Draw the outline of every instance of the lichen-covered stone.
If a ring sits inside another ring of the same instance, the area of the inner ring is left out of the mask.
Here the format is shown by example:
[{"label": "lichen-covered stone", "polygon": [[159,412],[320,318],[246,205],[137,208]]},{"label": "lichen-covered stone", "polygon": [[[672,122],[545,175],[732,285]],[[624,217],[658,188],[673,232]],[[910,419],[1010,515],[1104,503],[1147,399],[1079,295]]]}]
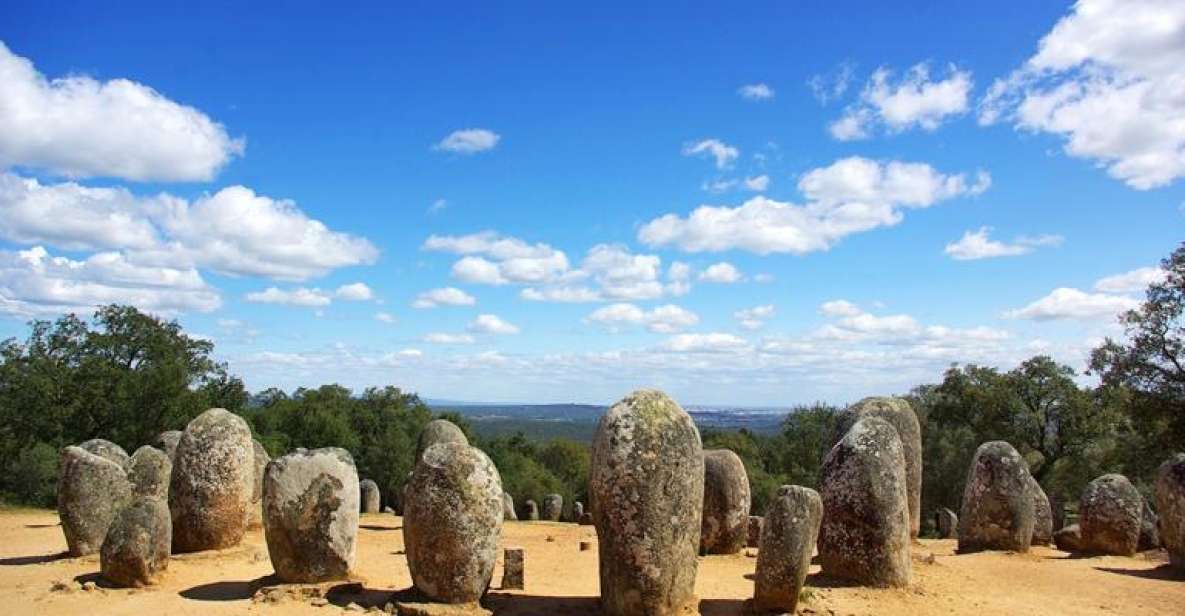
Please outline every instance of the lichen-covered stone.
[{"label": "lichen-covered stone", "polygon": [[359,483],[360,497],[361,498],[360,509],[362,513],[378,513],[380,510],[381,498],[381,494],[377,483],[370,479],[364,479]]},{"label": "lichen-covered stone", "polygon": [[574,501],[572,508],[572,513],[570,519],[573,522],[578,522],[584,513],[584,504],[580,501]]},{"label": "lichen-covered stone", "polygon": [[678,613],[693,601],[702,516],[704,468],[701,438],[690,416],[663,392],[640,389],[612,406],[600,419],[593,438],[590,466],[589,504],[597,531],[602,613],[612,616],[665,616]]},{"label": "lichen-covered stone", "polygon": [[818,542],[818,550],[823,572],[829,576],[846,579],[870,586],[897,587],[909,584],[911,575],[908,496],[903,449],[897,430],[886,421],[876,417],[867,417],[856,422],[846,436],[833,447],[824,460],[821,472],[820,492],[824,511]]},{"label": "lichen-covered stone", "polygon": [[153,446],[162,451],[169,457],[170,462],[174,462],[176,449],[183,433],[178,430],[171,430],[160,433],[153,442]]},{"label": "lichen-covered stone", "polygon": [[264,527],[268,550],[275,572],[281,580],[294,583],[314,583],[345,578],[354,562],[359,518],[359,483],[354,461],[348,452],[339,448],[324,448],[278,457],[267,465],[264,477],[263,497]]},{"label": "lichen-covered stone", "polygon": [[821,523],[823,505],[819,494],[813,490],[799,486],[782,486],[766,509],[756,566],[754,600],[754,607],[760,612],[795,613],[798,599],[810,565]]},{"label": "lichen-covered stone", "polygon": [[[167,569],[170,553],[172,531],[171,518],[166,501],[156,496],[148,495],[139,495],[116,515],[109,528],[101,548],[100,569],[102,577],[117,585],[127,587],[139,587],[154,584],[160,573]],[[163,457],[164,452],[156,451]]]},{"label": "lichen-covered stone", "polygon": [[711,554],[732,554],[741,551],[747,542],[748,520],[751,499],[749,482],[743,462],[734,452],[725,449],[704,451],[704,463],[705,473],[700,552]]},{"label": "lichen-covered stone", "polygon": [[1053,539],[1055,546],[1060,550],[1070,552],[1076,552],[1082,549],[1080,525],[1076,524],[1070,524],[1054,532]]},{"label": "lichen-covered stone", "polygon": [[58,512],[70,555],[77,556],[92,554],[99,551],[112,521],[116,515],[132,498],[132,486],[123,467],[118,463],[75,446],[68,446],[61,450],[57,494]]},{"label": "lichen-covered stone", "polygon": [[118,445],[109,441],[99,438],[94,438],[79,444],[79,447],[91,453],[115,462],[125,469],[127,469],[130,463],[130,457],[124,449]]},{"label": "lichen-covered stone", "polygon": [[178,553],[231,547],[239,543],[246,531],[254,484],[254,451],[250,429],[242,418],[223,409],[209,409],[190,422],[177,445],[170,485],[169,498],[173,530],[173,551]]},{"label": "lichen-covered stone", "polygon": [[518,517],[515,508],[513,498],[510,494],[503,492],[502,500],[503,500],[503,520],[517,521]]},{"label": "lichen-covered stone", "polygon": [[501,590],[520,590],[524,589],[525,581],[525,573],[524,569],[525,565],[525,552],[523,548],[507,548],[504,550],[503,567],[503,576],[501,584]]},{"label": "lichen-covered stone", "polygon": [[1081,529],[1082,549],[1087,552],[1114,555],[1133,555],[1137,552],[1143,513],[1143,499],[1137,490],[1124,475],[1106,474],[1090,482],[1084,490],[1079,503],[1079,525]]},{"label": "lichen-covered stone", "polygon": [[895,428],[902,443],[906,477],[908,502],[910,515],[910,537],[917,538],[920,529],[922,477],[923,471],[921,430],[917,416],[907,400],[896,397],[868,397],[852,405],[840,413],[837,419],[836,431],[833,435],[833,442],[838,442],[858,420],[867,417],[875,417],[885,420]]},{"label": "lichen-covered stone", "polygon": [[1159,519],[1160,540],[1169,554],[1170,561],[1175,567],[1185,570],[1185,454],[1177,453],[1158,468],[1155,486],[1155,494]]},{"label": "lichen-covered stone", "polygon": [[953,511],[948,508],[943,507],[935,511],[935,524],[938,537],[942,539],[949,539],[953,538],[957,535],[958,521],[958,517]]},{"label": "lichen-covered stone", "polygon": [[763,518],[760,516],[749,516],[747,524],[747,547],[755,548],[759,546],[763,523]]},{"label": "lichen-covered stone", "polygon": [[480,450],[458,442],[444,442],[429,447],[417,462],[407,491],[415,496],[406,505],[403,522],[404,540],[408,565],[415,587],[431,599],[444,603],[471,603],[480,599],[489,586],[497,555],[497,544],[502,525],[503,512],[501,479],[492,461]]},{"label": "lichen-covered stone", "polygon": [[563,496],[554,493],[545,495],[543,501],[540,516],[541,520],[552,521],[560,521],[563,509]]},{"label": "lichen-covered stone", "polygon": [[136,450],[132,456],[128,468],[128,476],[136,495],[152,497],[163,500],[167,505],[169,485],[171,480],[172,464],[167,455],[157,448],[145,445]]},{"label": "lichen-covered stone", "polygon": [[1043,489],[1037,481],[1030,474],[1029,481],[1029,486],[1032,502],[1034,522],[1031,545],[1049,545],[1053,538],[1053,519],[1051,505]]},{"label": "lichen-covered stone", "polygon": [[259,528],[263,523],[263,484],[266,468],[271,459],[263,445],[257,440],[253,440],[253,481],[252,499],[249,512],[248,524],[250,528]]},{"label": "lichen-covered stone", "polygon": [[1138,544],[1138,551],[1154,550],[1161,547],[1161,542],[1159,534],[1159,520],[1158,516],[1152,509],[1147,501],[1143,499],[1143,509],[1140,534]]},{"label": "lichen-covered stone", "polygon": [[538,507],[534,500],[528,499],[523,503],[524,510],[523,519],[529,521],[535,521],[539,520],[539,512]]},{"label": "lichen-covered stone", "polygon": [[456,425],[446,419],[436,419],[427,423],[421,432],[417,442],[416,455],[415,459],[418,460],[427,449],[433,445],[441,443],[450,442],[468,445],[468,441],[462,430]]},{"label": "lichen-covered stone", "polygon": [[958,549],[962,552],[986,550],[999,550],[1027,552],[1032,541],[1034,521],[1034,512],[1028,465],[1016,450],[1009,443],[1002,441],[989,441],[979,446],[968,471],[959,518]]}]

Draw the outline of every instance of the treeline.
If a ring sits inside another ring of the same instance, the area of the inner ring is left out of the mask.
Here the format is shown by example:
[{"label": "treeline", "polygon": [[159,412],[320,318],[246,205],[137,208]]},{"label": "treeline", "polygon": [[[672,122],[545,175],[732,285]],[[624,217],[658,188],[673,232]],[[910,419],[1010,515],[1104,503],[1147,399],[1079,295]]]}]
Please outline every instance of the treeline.
[{"label": "treeline", "polygon": [[[48,507],[54,504],[59,447],[101,437],[132,451],[166,429],[180,429],[205,408],[219,406],[241,414],[273,457],[298,447],[340,446],[353,453],[360,476],[376,480],[387,504],[393,504],[411,467],[418,433],[434,414],[418,397],[393,387],[368,389],[358,394],[335,384],[288,393],[273,389],[250,396],[240,380],[211,358],[212,343],[185,335],[176,323],[160,320],[123,305],[100,308],[90,323],[73,316],[32,322],[28,339],[0,343],[0,500]],[[988,440],[1009,440],[1024,456],[1049,497],[1072,503],[1089,480],[1105,472],[1122,472],[1147,494],[1154,468],[1185,445],[1185,245],[1161,263],[1167,278],[1149,287],[1144,304],[1120,317],[1126,332],[1123,340],[1108,340],[1092,353],[1089,367],[1099,385],[1085,387],[1072,368],[1038,355],[1007,371],[976,365],[952,365],[940,383],[919,386],[906,395],[919,416],[924,445],[923,520],[938,506],[959,509],[966,471],[977,445]],[[752,486],[754,512],[760,514],[777,487],[784,484],[816,486],[822,461],[833,442],[837,408],[822,403],[792,409],[777,434],[765,436],[745,431],[704,431],[704,447],[733,449],[745,463]],[[563,495],[566,507],[575,500],[587,501],[588,445],[567,439],[534,440],[521,434],[480,439],[460,415],[445,414],[497,463],[505,488],[518,503],[554,492]]]}]

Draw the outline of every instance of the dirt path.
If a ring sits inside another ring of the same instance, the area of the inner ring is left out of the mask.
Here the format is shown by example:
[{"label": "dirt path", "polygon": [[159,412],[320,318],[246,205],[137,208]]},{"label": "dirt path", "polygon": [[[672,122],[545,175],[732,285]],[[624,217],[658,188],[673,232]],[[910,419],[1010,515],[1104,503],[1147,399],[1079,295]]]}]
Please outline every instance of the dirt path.
[{"label": "dirt path", "polygon": [[[65,544],[55,513],[46,511],[0,511],[0,603],[9,614],[95,615],[188,614],[200,616],[246,613],[284,615],[341,613],[348,603],[383,606],[390,592],[411,586],[402,549],[401,520],[387,515],[363,515],[357,562],[357,577],[362,586],[329,594],[330,604],[320,608],[307,599],[285,599],[275,604],[251,600],[256,589],[272,571],[261,531],[252,531],[242,546],[231,550],[175,557],[161,585],[145,590],[107,589],[97,577],[98,557],[61,559]],[[914,549],[914,585],[905,590],[879,590],[830,584],[815,572],[808,581],[808,600],[802,604],[802,613],[846,615],[1030,615],[1139,614],[1180,616],[1185,613],[1185,578],[1167,568],[1162,551],[1131,557],[1072,558],[1054,549],[1038,548],[1025,555],[994,553],[954,555],[954,541],[926,541]],[[526,548],[526,591],[499,591],[501,568],[497,568],[487,605],[499,615],[597,614],[597,558],[594,529],[568,524],[514,522],[504,526],[503,545]],[[751,595],[754,558],[743,555],[702,558],[696,585],[703,615],[742,614],[744,600]],[[80,588],[85,581],[98,581],[100,588],[87,592]],[[593,541],[593,550],[578,551],[581,539]]]}]

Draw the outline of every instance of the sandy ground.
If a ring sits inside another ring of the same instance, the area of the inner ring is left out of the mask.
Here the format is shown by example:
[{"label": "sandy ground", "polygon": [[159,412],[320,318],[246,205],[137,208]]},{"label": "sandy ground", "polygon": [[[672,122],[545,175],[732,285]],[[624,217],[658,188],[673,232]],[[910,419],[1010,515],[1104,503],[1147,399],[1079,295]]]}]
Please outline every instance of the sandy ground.
[{"label": "sandy ground", "polygon": [[[65,543],[54,511],[0,511],[0,603],[7,614],[95,615],[185,614],[202,615],[260,613],[283,615],[340,613],[352,602],[364,607],[385,605],[392,592],[411,586],[402,546],[401,519],[388,515],[364,515],[361,524],[355,586],[340,585],[328,593],[328,605],[317,606],[312,599],[284,596],[277,603],[252,599],[272,571],[261,531],[252,531],[240,548],[175,557],[160,584],[146,590],[107,589],[98,575],[98,557],[64,558]],[[909,589],[879,590],[831,583],[813,570],[800,613],[827,615],[980,615],[1185,614],[1185,577],[1168,569],[1163,552],[1151,552],[1134,557],[1073,558],[1054,549],[1036,548],[1028,554],[989,553],[954,555],[955,542],[925,540],[914,549],[914,583]],[[500,591],[501,562],[496,570],[486,607],[501,615],[596,614],[598,588],[595,531],[590,527],[544,522],[510,522],[503,527],[502,544],[526,549],[526,590]],[[751,596],[755,558],[744,555],[712,556],[701,559],[697,583],[701,613],[712,615],[743,614],[745,599]],[[593,541],[592,550],[579,551],[580,540]],[[81,587],[90,580],[100,587],[88,592]]]}]

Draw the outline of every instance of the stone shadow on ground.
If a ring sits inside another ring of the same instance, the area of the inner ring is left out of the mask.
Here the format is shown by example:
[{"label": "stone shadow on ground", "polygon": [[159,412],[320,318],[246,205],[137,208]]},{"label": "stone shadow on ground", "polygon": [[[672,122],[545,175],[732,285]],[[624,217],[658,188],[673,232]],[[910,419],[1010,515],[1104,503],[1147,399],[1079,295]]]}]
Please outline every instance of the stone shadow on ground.
[{"label": "stone shadow on ground", "polygon": [[702,599],[699,604],[699,611],[702,616],[730,616],[744,614],[748,613],[745,600],[737,599]]},{"label": "stone shadow on ground", "polygon": [[387,603],[399,600],[406,600],[411,597],[410,590],[394,592],[390,590],[370,589],[365,587],[362,583],[354,582],[346,582],[330,588],[325,594],[325,599],[335,606],[344,608],[352,603],[359,605],[364,609],[368,609],[372,607],[382,609]]},{"label": "stone shadow on ground", "polygon": [[178,592],[180,596],[187,599],[199,601],[233,601],[250,599],[260,587],[275,580],[274,576],[269,575],[249,580],[221,581],[198,585]]},{"label": "stone shadow on ground", "polygon": [[816,572],[807,576],[804,584],[804,588],[808,587],[829,588],[838,588],[862,586],[861,583],[851,580],[827,575],[821,572]]},{"label": "stone shadow on ground", "polygon": [[19,566],[45,563],[70,558],[69,552],[60,552],[55,554],[36,555],[12,557],[0,558],[0,566]]},{"label": "stone shadow on ground", "polygon": [[1164,564],[1155,568],[1149,569],[1130,569],[1110,567],[1093,567],[1098,571],[1146,579],[1172,581],[1185,581],[1185,571],[1176,568],[1168,564]]},{"label": "stone shadow on ground", "polygon": [[544,596],[490,592],[482,602],[482,605],[499,616],[534,616],[544,614],[562,614],[566,616],[600,616],[599,597],[586,597]]},{"label": "stone shadow on ground", "polygon": [[402,526],[389,527],[387,526],[371,525],[363,524],[358,526],[361,529],[373,531],[393,531],[402,530]]},{"label": "stone shadow on ground", "polygon": [[122,587],[111,582],[102,576],[100,572],[94,572],[75,576],[73,580],[80,585],[82,585],[88,582],[93,582],[97,587],[107,589],[117,589]]}]

